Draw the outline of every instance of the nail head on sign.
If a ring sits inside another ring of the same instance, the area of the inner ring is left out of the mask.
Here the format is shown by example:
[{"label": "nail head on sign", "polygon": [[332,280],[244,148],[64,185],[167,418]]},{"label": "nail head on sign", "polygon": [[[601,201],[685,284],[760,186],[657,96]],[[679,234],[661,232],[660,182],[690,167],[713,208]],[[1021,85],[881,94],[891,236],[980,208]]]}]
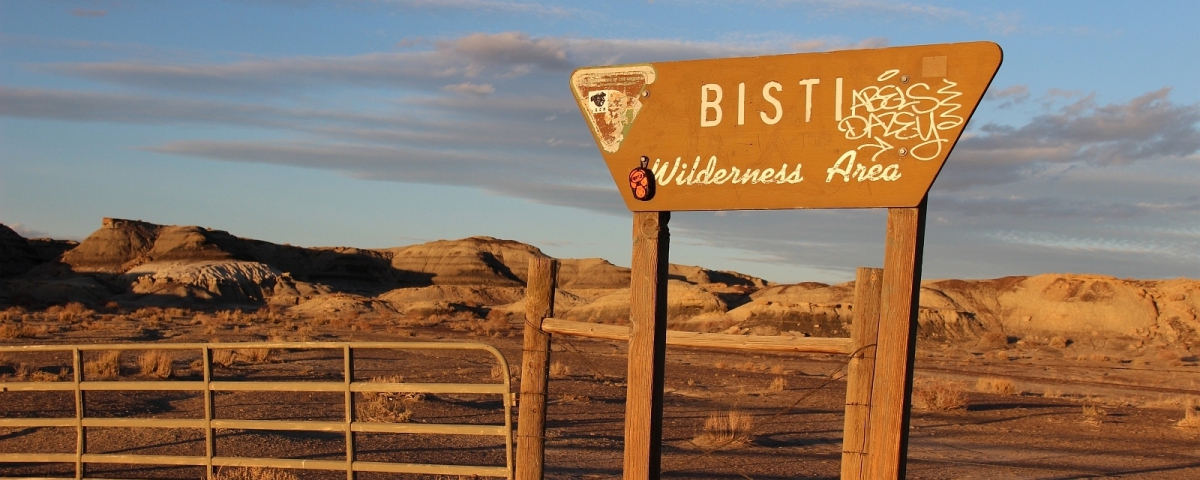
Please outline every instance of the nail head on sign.
[{"label": "nail head on sign", "polygon": [[905,147],[901,147],[900,149],[899,147],[898,154],[901,156],[906,156],[906,155],[908,152],[906,148]]},{"label": "nail head on sign", "polygon": [[651,93],[647,90],[645,90],[642,92],[642,96],[644,97],[648,97],[650,94]]},{"label": "nail head on sign", "polygon": [[907,75],[903,75],[902,77],[901,75],[901,81],[904,85],[905,84],[909,83],[910,79],[911,78]]}]

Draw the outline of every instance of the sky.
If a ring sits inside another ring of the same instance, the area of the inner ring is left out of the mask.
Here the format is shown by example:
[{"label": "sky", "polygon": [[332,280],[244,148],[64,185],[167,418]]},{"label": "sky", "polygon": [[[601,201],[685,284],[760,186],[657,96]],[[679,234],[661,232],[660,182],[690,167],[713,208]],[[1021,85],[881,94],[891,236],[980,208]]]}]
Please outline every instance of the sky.
[{"label": "sky", "polygon": [[[580,2],[497,0],[0,1],[0,221],[26,236],[83,239],[109,217],[221,229],[239,236],[304,246],[388,247],[482,235],[531,243],[556,258],[600,257],[628,266],[632,222],[567,86],[571,70],[584,66],[988,40],[1001,45],[1005,59],[987,94],[929,193],[924,278],[981,278],[1048,273],[1092,273],[1127,278],[1200,277],[1200,2],[936,2],[867,0]],[[746,273],[777,282],[851,280],[856,266],[882,266],[885,210],[676,212],[671,219],[671,262]]]}]

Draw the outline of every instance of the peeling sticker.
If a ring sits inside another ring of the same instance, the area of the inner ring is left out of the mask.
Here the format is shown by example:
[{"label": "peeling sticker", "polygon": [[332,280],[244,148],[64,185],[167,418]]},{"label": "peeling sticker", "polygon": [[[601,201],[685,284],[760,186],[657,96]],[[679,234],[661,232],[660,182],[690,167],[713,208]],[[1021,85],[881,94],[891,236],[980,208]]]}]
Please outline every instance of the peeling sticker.
[{"label": "peeling sticker", "polygon": [[646,86],[653,83],[655,79],[655,69],[650,65],[632,65],[628,66],[606,67],[578,70],[572,76],[572,84],[576,97],[604,151],[613,153],[618,150],[642,106],[641,99]]}]

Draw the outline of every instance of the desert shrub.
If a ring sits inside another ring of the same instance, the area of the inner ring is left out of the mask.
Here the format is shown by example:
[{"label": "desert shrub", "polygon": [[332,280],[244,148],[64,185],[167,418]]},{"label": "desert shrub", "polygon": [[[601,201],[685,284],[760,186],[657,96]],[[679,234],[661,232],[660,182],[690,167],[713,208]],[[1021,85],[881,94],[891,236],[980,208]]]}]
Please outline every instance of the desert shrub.
[{"label": "desert shrub", "polygon": [[770,373],[777,375],[783,375],[786,371],[782,364],[775,364],[770,367]]},{"label": "desert shrub", "polygon": [[295,475],[285,470],[260,467],[251,467],[249,468],[240,468],[220,469],[213,478],[216,480],[298,480]]},{"label": "desert shrub", "polygon": [[55,382],[64,380],[69,375],[69,370],[61,367],[57,373],[52,373],[39,370],[35,370],[28,375],[29,380],[35,382]]},{"label": "desert shrub", "polygon": [[46,326],[36,327],[25,324],[13,324],[5,323],[0,325],[0,339],[35,338],[40,335],[47,333],[48,329]]},{"label": "desert shrub", "polygon": [[564,364],[559,361],[554,361],[549,367],[549,373],[552,378],[562,378],[570,375],[571,370],[569,366]]},{"label": "desert shrub", "polygon": [[1060,349],[1065,348],[1071,343],[1071,341],[1061,336],[1053,336],[1049,342],[1049,346]]},{"label": "desert shrub", "polygon": [[6,309],[0,312],[0,322],[14,322],[23,320],[26,310],[22,307],[14,306]]},{"label": "desert shrub", "polygon": [[138,358],[138,364],[140,372],[144,375],[154,378],[164,379],[169,378],[172,374],[172,361],[171,357],[161,351],[154,350],[142,353]]},{"label": "desert shrub", "polygon": [[912,394],[912,409],[927,411],[945,411],[965,408],[968,404],[967,397],[961,384],[957,382],[937,379],[921,379],[914,382]]},{"label": "desert shrub", "polygon": [[1197,406],[1193,400],[1188,400],[1185,406],[1184,417],[1176,425],[1183,428],[1195,428],[1200,429],[1200,406]]},{"label": "desert shrub", "polygon": [[413,313],[409,313],[400,318],[397,323],[400,327],[415,328],[427,328],[441,325],[448,317],[441,315],[421,315]]},{"label": "desert shrub", "polygon": [[[407,423],[411,418],[413,413],[409,406],[424,400],[424,395],[415,393],[383,392],[363,393],[361,399],[356,404],[356,418],[361,421],[384,423]],[[403,382],[403,377],[399,376],[373,377],[369,382],[376,383],[398,383]]]},{"label": "desert shrub", "polygon": [[241,348],[234,351],[235,356],[237,361],[248,364],[257,364],[266,363],[270,361],[275,357],[276,353],[275,349],[259,348]]},{"label": "desert shrub", "polygon": [[499,364],[495,364],[491,369],[490,373],[490,377],[494,379],[501,379],[504,374],[504,368]]},{"label": "desert shrub", "polygon": [[787,380],[783,377],[775,377],[768,386],[768,390],[774,392],[781,392],[785,390],[788,384]]},{"label": "desert shrub", "polygon": [[233,349],[213,349],[211,352],[211,362],[215,365],[226,367],[232,367],[235,363],[235,359],[236,355]]},{"label": "desert shrub", "polygon": [[109,351],[102,354],[96,359],[86,362],[84,366],[84,372],[87,378],[93,380],[113,380],[120,376],[120,351]]},{"label": "desert shrub", "polygon": [[976,390],[980,392],[1004,395],[1012,395],[1017,393],[1015,386],[1011,380],[993,377],[983,377],[978,380],[976,384]]},{"label": "desert shrub", "polygon": [[706,450],[716,450],[726,448],[734,448],[745,444],[750,441],[753,428],[753,421],[752,417],[739,411],[735,408],[724,414],[716,412],[712,413],[706,418],[702,431],[692,439],[692,443]]},{"label": "desert shrub", "polygon": [[19,363],[14,366],[14,375],[16,378],[23,379],[33,374],[33,372],[38,371],[35,367],[25,363]]}]

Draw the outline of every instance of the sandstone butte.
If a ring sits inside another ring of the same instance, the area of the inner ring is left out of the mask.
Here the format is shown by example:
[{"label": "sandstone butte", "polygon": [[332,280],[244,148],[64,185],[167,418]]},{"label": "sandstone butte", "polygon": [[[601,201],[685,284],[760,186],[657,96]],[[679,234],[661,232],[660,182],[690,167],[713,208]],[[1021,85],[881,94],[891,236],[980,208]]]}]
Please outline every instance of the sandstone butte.
[{"label": "sandstone butte", "polygon": [[[105,218],[100,228],[81,242],[24,238],[0,224],[0,309],[13,305],[35,307],[76,301],[95,306],[115,302],[122,307],[183,306],[198,308],[279,308],[301,316],[338,314],[343,312],[427,315],[456,313],[480,318],[494,312],[516,316],[522,314],[528,259],[547,256],[534,245],[482,236],[382,249],[342,247],[306,248],[238,237],[223,231],[194,226],[173,226]],[[1085,274],[1044,274],[983,280],[928,280],[922,283],[919,318],[922,339],[970,342],[992,331],[1007,335],[1122,336],[1141,344],[1200,349],[1200,321],[1197,316],[1200,281],[1190,279],[1140,280]],[[846,336],[853,317],[853,283],[830,285],[821,283],[775,284],[745,274],[672,264],[668,289],[668,314],[672,328],[766,335]],[[628,317],[630,272],[601,258],[561,259],[556,296],[557,317],[589,322],[624,323]]]}]

